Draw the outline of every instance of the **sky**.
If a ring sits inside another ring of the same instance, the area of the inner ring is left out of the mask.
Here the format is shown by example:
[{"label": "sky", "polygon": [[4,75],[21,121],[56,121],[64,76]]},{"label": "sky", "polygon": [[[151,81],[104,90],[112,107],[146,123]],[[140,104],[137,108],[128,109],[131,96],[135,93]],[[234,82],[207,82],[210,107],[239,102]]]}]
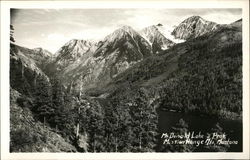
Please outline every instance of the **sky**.
[{"label": "sky", "polygon": [[207,20],[222,24],[228,24],[242,18],[242,13],[241,9],[161,9],[156,9],[11,9],[11,23],[14,27],[14,37],[17,44],[31,49],[34,48],[41,47],[53,53],[54,53],[67,42],[72,39],[96,40],[100,40],[120,27],[128,25],[138,31],[148,26],[160,23],[167,27],[172,27],[177,25],[187,18],[194,15],[198,15]]}]

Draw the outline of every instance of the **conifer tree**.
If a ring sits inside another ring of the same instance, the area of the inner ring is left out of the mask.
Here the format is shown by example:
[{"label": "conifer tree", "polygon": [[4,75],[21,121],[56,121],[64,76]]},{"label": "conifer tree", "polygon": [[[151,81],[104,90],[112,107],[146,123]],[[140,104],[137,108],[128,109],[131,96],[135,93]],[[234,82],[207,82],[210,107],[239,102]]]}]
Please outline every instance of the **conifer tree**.
[{"label": "conifer tree", "polygon": [[50,83],[43,78],[42,75],[39,75],[37,79],[36,89],[35,96],[35,111],[39,118],[44,123],[47,121],[51,122],[52,118],[53,119],[52,115],[54,114],[54,109],[52,108],[51,87]]},{"label": "conifer tree", "polygon": [[157,125],[156,127],[157,121],[156,114],[154,109],[147,101],[148,98],[146,92],[145,94],[143,90],[138,90],[137,95],[135,99],[135,105],[130,106],[130,112],[132,119],[132,126],[133,132],[135,136],[133,147],[134,147],[135,151],[139,151],[139,152],[143,151],[147,151],[148,152],[152,151],[155,146],[156,141],[156,137]]}]

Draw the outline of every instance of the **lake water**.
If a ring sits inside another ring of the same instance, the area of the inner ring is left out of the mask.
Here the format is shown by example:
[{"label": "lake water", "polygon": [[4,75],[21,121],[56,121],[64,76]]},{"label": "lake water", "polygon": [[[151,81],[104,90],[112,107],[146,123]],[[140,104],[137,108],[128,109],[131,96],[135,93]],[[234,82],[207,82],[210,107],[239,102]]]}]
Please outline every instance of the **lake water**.
[{"label": "lake water", "polygon": [[[230,140],[237,140],[239,144],[235,145],[230,145],[229,152],[242,152],[242,122],[238,120],[230,120],[220,119],[212,117],[189,114],[177,112],[163,111],[158,111],[158,117],[159,115],[158,123],[158,127],[160,134],[170,132],[172,127],[182,118],[187,124],[188,122],[189,130],[189,131],[193,131],[197,133],[201,131],[202,133],[206,134],[206,132],[211,133],[211,127],[212,129],[215,125],[215,124],[219,122],[220,126],[223,128],[223,132],[225,132],[227,136],[227,139],[230,138]],[[159,142],[159,145],[162,145],[162,142]]]}]

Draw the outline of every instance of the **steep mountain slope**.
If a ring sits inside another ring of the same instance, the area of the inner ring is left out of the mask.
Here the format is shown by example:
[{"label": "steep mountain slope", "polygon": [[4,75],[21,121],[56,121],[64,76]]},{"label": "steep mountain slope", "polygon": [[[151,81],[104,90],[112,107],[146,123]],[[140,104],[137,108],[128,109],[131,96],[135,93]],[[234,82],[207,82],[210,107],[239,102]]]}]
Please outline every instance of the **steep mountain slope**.
[{"label": "steep mountain slope", "polygon": [[187,40],[188,39],[195,38],[199,36],[203,35],[209,32],[216,30],[219,26],[219,25],[213,22],[208,21],[203,19],[202,17],[198,16],[193,16],[186,19],[175,28],[172,33],[175,37],[176,38]]},{"label": "steep mountain slope", "polygon": [[150,44],[148,42],[129,26],[124,26],[118,29],[109,35],[102,41],[99,42],[96,50],[91,56],[90,54],[79,58],[79,59],[67,67],[61,75],[63,78],[63,82],[67,87],[70,83],[70,88],[74,87],[78,93],[81,90],[85,90],[89,88],[95,87],[97,84],[102,85],[109,82],[113,78],[144,58],[152,55],[151,48]]},{"label": "steep mountain slope", "polygon": [[241,28],[242,30],[241,25],[242,27],[242,19],[240,19],[230,24],[229,25],[229,26]]},{"label": "steep mountain slope", "polygon": [[174,45],[174,42],[166,38],[159,30],[157,26],[153,25],[145,28],[141,31],[140,32],[141,35],[146,39],[147,39],[150,44],[151,44],[153,53],[156,53],[154,54],[161,52],[163,50],[165,50]]},{"label": "steep mountain slope", "polygon": [[12,88],[23,94],[28,95],[32,95],[32,91],[34,91],[36,83],[38,79],[47,83],[49,83],[49,79],[45,73],[44,75],[44,73],[39,66],[43,66],[43,62],[44,63],[50,58],[50,54],[48,57],[47,55],[40,52],[41,50],[38,52],[42,54],[38,54],[36,50],[35,51],[30,49],[18,46],[14,44],[11,44],[10,49],[10,84]]},{"label": "steep mountain slope", "polygon": [[138,33],[133,29],[129,26],[123,26],[115,31],[109,35],[102,41],[100,43],[97,50],[96,51],[94,56],[96,57],[100,56],[104,56],[112,54],[113,52],[117,52],[120,56],[126,56],[128,59],[128,61],[132,61],[139,60],[150,55],[151,55],[151,48],[148,42]]},{"label": "steep mountain slope", "polygon": [[54,117],[56,112],[52,107],[52,103],[48,101],[52,99],[51,92],[52,88],[51,81],[45,73],[41,69],[39,66],[42,62],[46,63],[49,59],[51,54],[44,54],[43,50],[39,49],[32,50],[27,48],[21,47],[11,43],[10,46],[10,116],[10,151],[13,152],[76,152],[76,148],[62,137],[56,129],[52,129],[50,125],[46,123],[45,118],[43,122],[39,121],[39,117],[45,113],[49,113],[49,110],[53,110],[54,115],[49,117]]},{"label": "steep mountain slope", "polygon": [[52,58],[52,54],[48,51],[44,49],[40,48],[29,49],[24,47],[19,47],[21,46],[16,45],[16,47],[21,53],[27,57],[26,60],[27,58],[32,59],[32,60],[37,66],[38,67],[43,70],[44,70],[45,66],[50,62]]}]

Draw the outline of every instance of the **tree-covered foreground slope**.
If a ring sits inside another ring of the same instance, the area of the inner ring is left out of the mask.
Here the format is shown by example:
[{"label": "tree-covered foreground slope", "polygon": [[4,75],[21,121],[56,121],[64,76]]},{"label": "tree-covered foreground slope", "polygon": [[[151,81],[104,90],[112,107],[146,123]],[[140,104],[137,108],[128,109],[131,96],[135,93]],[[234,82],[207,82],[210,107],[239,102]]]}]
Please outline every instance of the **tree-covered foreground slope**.
[{"label": "tree-covered foreground slope", "polygon": [[[242,105],[242,39],[241,20],[229,25],[222,26],[208,33],[179,44],[157,54],[152,54],[149,47],[142,51],[139,45],[148,46],[145,40],[133,32],[136,41],[126,32],[121,30],[126,39],[121,38],[114,42],[115,51],[124,62],[130,58],[135,58],[137,54],[141,55],[133,65],[124,66],[122,70],[111,75],[100,72],[97,64],[94,69],[108,78],[107,82],[92,87],[80,88],[82,82],[80,77],[84,76],[86,66],[78,60],[68,66],[78,63],[76,69],[70,70],[66,81],[70,80],[70,75],[75,75],[74,83],[80,81],[75,87],[66,86],[64,76],[45,72],[47,67],[38,65],[46,63],[51,66],[50,59],[36,58],[29,56],[38,52],[11,44],[10,56],[11,114],[11,140],[10,151],[15,152],[38,152],[42,151],[53,152],[150,152],[159,151],[157,145],[159,135],[157,110],[184,112],[188,114],[207,115],[218,118],[235,119],[241,119]],[[105,53],[110,53],[110,46],[113,54],[112,46],[105,43],[92,55],[88,52],[88,57],[97,56],[102,56],[102,61],[107,63],[108,68],[102,65],[101,70],[108,70],[110,74],[115,63],[107,60],[112,59],[112,55],[108,54],[109,59],[105,59]],[[175,145],[164,149],[165,152],[179,151],[180,152],[195,151],[194,146],[177,148]],[[172,128],[182,133],[187,129],[187,124],[181,120]],[[207,148],[211,151],[227,151],[227,147],[221,148]],[[122,43],[127,40],[134,45],[127,44],[121,48]],[[216,130],[221,130],[219,126],[215,126]],[[132,49],[129,55],[127,49]],[[94,72],[87,73],[95,76]],[[90,79],[87,83],[93,83]],[[86,83],[81,86],[88,86]]]},{"label": "tree-covered foreground slope", "polygon": [[61,152],[59,151],[69,152],[76,151],[76,148],[67,140],[63,138],[59,131],[53,128],[55,126],[47,124],[55,121],[55,105],[52,104],[56,102],[55,98],[52,98],[52,89],[51,80],[41,69],[38,65],[41,64],[40,62],[45,60],[42,58],[36,58],[36,60],[28,56],[31,55],[34,57],[45,57],[37,54],[36,50],[29,49],[12,44],[11,43],[10,50],[10,152],[40,152],[44,151],[49,152]]}]

